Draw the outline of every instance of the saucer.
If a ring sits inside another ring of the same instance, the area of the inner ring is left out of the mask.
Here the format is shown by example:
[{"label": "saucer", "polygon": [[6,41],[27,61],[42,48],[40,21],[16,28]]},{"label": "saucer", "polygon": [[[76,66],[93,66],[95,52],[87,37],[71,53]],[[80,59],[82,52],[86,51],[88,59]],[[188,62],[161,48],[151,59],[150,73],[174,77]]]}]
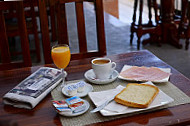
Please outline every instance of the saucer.
[{"label": "saucer", "polygon": [[89,109],[90,105],[88,102],[89,101],[83,100],[84,101],[85,109],[82,111],[81,111],[74,113],[69,113],[61,112],[57,112],[61,115],[70,117],[75,116],[76,116],[80,115],[84,113]]},{"label": "saucer", "polygon": [[69,85],[73,85],[76,83],[70,83],[68,84],[62,88],[62,92],[65,96],[70,97],[76,96],[80,97],[84,97],[85,96],[90,92],[94,89],[93,88],[90,84],[86,83],[85,90],[82,92],[76,92],[78,93],[74,95],[70,95],[66,92],[68,91],[66,90]]},{"label": "saucer", "polygon": [[86,71],[84,75],[87,80],[92,83],[97,84],[107,84],[112,82],[118,77],[119,73],[115,70],[113,72],[110,78],[104,80],[100,79],[96,79],[96,77],[93,71],[93,69],[89,69],[91,70]]}]

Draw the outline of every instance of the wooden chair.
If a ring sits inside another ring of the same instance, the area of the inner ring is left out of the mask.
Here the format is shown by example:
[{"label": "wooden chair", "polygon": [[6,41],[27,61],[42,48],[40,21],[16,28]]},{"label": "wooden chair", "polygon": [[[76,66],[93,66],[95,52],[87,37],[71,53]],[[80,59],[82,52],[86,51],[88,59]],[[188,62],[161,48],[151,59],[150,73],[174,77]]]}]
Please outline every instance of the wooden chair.
[{"label": "wooden chair", "polygon": [[[0,55],[1,57],[0,70],[12,69],[17,68],[24,67],[28,67],[32,65],[30,54],[29,46],[27,29],[26,24],[24,12],[23,2],[21,1],[17,2],[0,2],[0,40]],[[8,41],[8,36],[7,34],[5,20],[4,15],[4,11],[6,11],[14,8],[16,11],[16,17],[18,21],[19,33],[21,43],[22,55],[22,59],[19,59],[19,61],[12,61],[11,52],[10,54],[10,49]]]},{"label": "wooden chair", "polygon": [[[50,0],[45,0],[44,3],[45,6],[46,4],[46,9],[49,21],[48,26],[49,24],[49,30],[51,34],[51,40],[53,41],[57,41],[57,35],[56,28],[55,13],[55,8],[54,6],[50,6]],[[36,8],[38,8],[38,0],[25,0],[24,2],[26,6],[32,6]],[[39,11],[35,9],[35,16],[38,17],[39,17]]]},{"label": "wooden chair", "polygon": [[187,51],[189,47],[190,31],[190,2],[189,4],[188,0],[182,0],[181,4],[182,8],[181,17],[178,29],[178,34],[179,38],[183,38],[187,39],[185,41],[185,48]]},{"label": "wooden chair", "polygon": [[[33,35],[34,41],[34,49],[31,49],[31,53],[35,53],[37,61],[38,62],[42,61],[41,60],[40,49],[40,44],[38,34],[38,30],[36,18],[36,14],[34,9],[35,5],[35,1],[34,3],[33,0],[27,0],[23,1],[24,8],[24,12],[26,20],[27,29],[28,33],[28,37],[29,35]],[[6,13],[5,14],[5,19],[9,22],[6,22],[6,26],[7,36],[13,40],[14,44],[16,44],[15,39],[15,37],[19,36],[19,32],[18,25],[17,21],[9,21],[17,16],[16,15],[14,12],[14,8],[12,8]],[[14,55],[18,55],[22,53],[17,51],[12,53]]]},{"label": "wooden chair", "polygon": [[51,6],[50,4],[50,0],[45,0],[45,2],[47,10],[48,16],[50,17],[49,20],[50,18],[50,23],[49,23],[51,27],[50,31],[51,33],[51,40],[53,41],[57,41],[57,36],[56,23],[55,10],[55,6]]},{"label": "wooden chair", "polygon": [[[136,33],[138,38],[137,43],[137,49],[140,49],[140,40],[142,36],[143,35],[149,33],[153,34],[157,36],[161,36],[161,29],[160,25],[158,21],[159,21],[159,17],[157,13],[158,7],[157,2],[156,4],[156,0],[147,0],[148,4],[148,8],[149,14],[148,16],[149,20],[147,24],[142,24],[142,19],[143,5],[143,1],[145,0],[134,0],[134,7],[133,20],[131,24],[131,28],[130,43],[132,45],[134,34],[135,33]],[[152,6],[155,12],[155,20],[156,24],[154,27],[152,20],[152,15],[151,10]],[[138,3],[139,1],[139,17],[138,24],[134,23],[136,22],[136,16]],[[151,41],[146,41],[148,42],[144,42],[145,45],[147,43]],[[155,40],[155,37],[154,38]]]},{"label": "wooden chair", "polygon": [[[26,20],[29,19],[29,21],[26,21],[27,27],[28,35],[33,35],[34,39],[34,45],[35,45],[34,49],[31,49],[31,53],[35,53],[36,55],[37,62],[40,62],[41,60],[40,43],[38,34],[42,31],[38,31],[38,27],[37,25],[36,18],[39,17],[39,11],[35,9],[38,7],[38,0],[25,0],[23,1],[24,7],[24,9]],[[52,41],[56,41],[57,39],[55,17],[55,11],[54,6],[50,7],[49,4],[49,0],[45,0],[46,9],[47,9],[48,16],[50,16],[50,23],[47,25],[51,28],[48,30],[52,33],[51,34]],[[18,25],[13,22],[14,23],[10,23],[6,24],[7,30],[6,29],[8,37],[12,37],[13,39],[11,40],[14,40],[14,37],[19,35]],[[10,19],[16,16],[14,12],[13,13],[14,9],[13,8],[10,12],[5,15],[5,18]],[[14,55],[18,55],[22,53],[23,52],[15,52],[11,54]]]},{"label": "wooden chair", "polygon": [[[75,4],[76,10],[77,26],[79,45],[79,53],[72,54],[71,59],[72,60],[90,57],[96,57],[106,55],[106,44],[105,40],[104,21],[103,8],[102,4],[102,0],[87,0],[93,2],[94,2],[96,14],[97,36],[98,47],[98,51],[94,51],[88,52],[87,50],[87,46],[85,28],[84,12],[83,7],[83,2],[86,0],[71,0],[67,1],[63,0],[50,0],[50,6],[55,6],[56,10],[57,10],[56,17],[57,21],[58,41],[60,43],[64,43],[69,45],[68,35],[67,28],[67,19],[65,11],[65,6],[67,3],[74,2]],[[40,0],[39,3],[41,28],[42,32],[42,40],[44,48],[44,53],[45,61],[46,63],[50,63],[52,62],[50,52],[51,50],[49,38],[49,34],[47,26],[48,24],[47,19],[47,15],[45,10],[46,10],[44,5],[45,1],[44,0]]]}]

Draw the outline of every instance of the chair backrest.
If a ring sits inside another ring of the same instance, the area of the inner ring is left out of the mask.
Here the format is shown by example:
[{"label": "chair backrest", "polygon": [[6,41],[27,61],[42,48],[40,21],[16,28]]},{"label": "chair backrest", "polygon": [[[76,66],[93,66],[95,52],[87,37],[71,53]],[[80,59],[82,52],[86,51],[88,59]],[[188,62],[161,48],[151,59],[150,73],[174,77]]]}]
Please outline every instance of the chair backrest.
[{"label": "chair backrest", "polygon": [[[37,7],[37,1],[35,0],[24,0],[23,2],[25,18],[26,22],[27,30],[27,32],[29,36],[29,38],[31,38],[31,34],[34,39],[34,41],[30,41],[31,39],[29,39],[29,42],[32,43],[36,43],[30,45],[35,45],[34,48],[30,48],[31,53],[35,53],[36,55],[37,62],[40,62],[41,58],[40,51],[40,43],[38,33],[38,29],[36,17],[37,13],[35,11],[35,7]],[[8,22],[6,22],[6,28],[7,36],[13,40],[15,40],[16,36],[19,36],[20,33],[19,32],[18,23],[15,23],[15,21],[10,19],[17,18],[17,14],[13,11],[15,11],[15,8],[11,8],[13,9],[9,9],[9,11],[3,16],[5,16],[5,20],[8,20]],[[14,54],[17,55],[21,53],[19,51],[15,51]],[[16,42],[18,41],[13,41]],[[35,61],[34,59],[33,61]]]},{"label": "chair backrest", "polygon": [[[84,13],[83,2],[86,0],[50,0],[50,6],[54,6],[56,10],[57,28],[58,35],[57,33],[59,43],[67,44],[69,45],[70,44],[69,41],[68,33],[67,28],[68,30],[67,21],[66,8],[66,4],[69,3],[73,2],[75,5],[75,11],[76,15],[77,25],[79,52],[77,53],[72,53],[71,56],[71,60],[80,59],[90,57],[97,57],[101,56],[106,55],[106,44],[105,39],[104,20],[104,16],[103,9],[102,0],[89,0],[87,1],[93,2],[95,7],[96,25],[96,31],[93,32],[96,33],[97,37],[97,45],[98,49],[94,51],[90,50],[89,52],[87,48],[87,43],[85,27],[85,17]],[[39,1],[39,7],[41,15],[43,18],[40,19],[41,21],[42,38],[46,39],[44,43],[47,48],[47,39],[49,39],[49,33],[46,31],[49,29],[45,28],[45,23],[47,27],[47,17],[44,18],[45,15],[41,13],[43,12],[41,11],[45,12],[44,5],[43,7],[42,1],[44,4],[44,1],[43,0]],[[45,53],[49,55],[49,57],[47,56],[48,59],[50,57],[50,53],[44,52]],[[49,45],[47,50],[47,51],[50,50]],[[47,37],[44,38],[43,35]],[[46,60],[47,59],[44,59],[48,62],[50,62]]]},{"label": "chair backrest", "polygon": [[[23,1],[18,1],[16,2],[0,2],[0,39],[0,54],[1,58],[0,65],[0,70],[12,69],[17,68],[23,67],[27,67],[32,65],[31,60],[29,48],[28,36],[27,31],[25,18],[24,13]],[[12,61],[12,57],[10,51],[11,51],[8,40],[6,29],[4,14],[5,12],[13,9],[14,8],[16,15],[16,19],[18,23],[20,40],[22,52],[22,59],[21,56],[18,60],[18,61],[14,59]]]}]

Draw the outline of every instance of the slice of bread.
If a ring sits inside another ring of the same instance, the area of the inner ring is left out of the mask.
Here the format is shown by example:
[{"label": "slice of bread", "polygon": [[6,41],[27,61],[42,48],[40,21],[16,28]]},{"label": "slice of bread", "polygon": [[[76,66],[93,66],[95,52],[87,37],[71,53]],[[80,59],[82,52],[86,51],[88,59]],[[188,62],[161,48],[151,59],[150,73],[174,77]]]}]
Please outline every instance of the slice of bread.
[{"label": "slice of bread", "polygon": [[131,107],[144,108],[148,107],[149,105],[154,99],[158,93],[159,91],[159,89],[155,86],[147,84],[141,84],[133,83],[129,83],[126,88],[125,88],[117,95],[116,96],[114,100],[118,103]]}]

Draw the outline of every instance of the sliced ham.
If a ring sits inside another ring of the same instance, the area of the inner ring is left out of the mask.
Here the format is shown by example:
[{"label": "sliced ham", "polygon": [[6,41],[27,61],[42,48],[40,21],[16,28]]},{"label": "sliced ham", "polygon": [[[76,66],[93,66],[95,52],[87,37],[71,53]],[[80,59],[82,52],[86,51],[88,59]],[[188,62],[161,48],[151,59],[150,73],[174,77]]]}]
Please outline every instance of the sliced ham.
[{"label": "sliced ham", "polygon": [[170,73],[165,72],[159,69],[160,68],[152,67],[140,67],[134,66],[120,73],[120,77],[121,76],[128,79],[142,81],[157,81],[162,80],[170,76]]}]

